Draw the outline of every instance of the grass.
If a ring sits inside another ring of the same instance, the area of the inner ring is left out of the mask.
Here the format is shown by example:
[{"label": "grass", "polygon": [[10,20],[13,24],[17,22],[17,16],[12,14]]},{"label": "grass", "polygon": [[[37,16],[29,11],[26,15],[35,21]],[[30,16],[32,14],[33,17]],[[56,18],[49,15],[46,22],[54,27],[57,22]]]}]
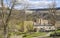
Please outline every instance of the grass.
[{"label": "grass", "polygon": [[41,32],[37,32],[30,35],[33,36],[33,37],[45,35],[44,31],[43,33]]},{"label": "grass", "polygon": [[[60,30],[56,30],[56,33],[59,33],[60,35]],[[51,32],[51,34],[55,34],[55,31],[53,32]]]},{"label": "grass", "polygon": [[45,32],[35,32],[31,34],[28,33],[24,35],[26,36],[23,38],[31,38],[35,37],[42,36],[46,34]]},{"label": "grass", "polygon": [[55,31],[58,32],[60,32],[60,30]]}]

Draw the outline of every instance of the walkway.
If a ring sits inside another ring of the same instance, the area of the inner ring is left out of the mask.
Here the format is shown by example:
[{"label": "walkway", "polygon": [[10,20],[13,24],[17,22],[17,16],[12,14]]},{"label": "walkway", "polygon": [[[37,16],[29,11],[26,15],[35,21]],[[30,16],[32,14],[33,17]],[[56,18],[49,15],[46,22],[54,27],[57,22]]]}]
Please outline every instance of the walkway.
[{"label": "walkway", "polygon": [[33,38],[45,38],[49,36],[50,36],[51,32],[47,33],[47,34],[43,36],[35,37]]},{"label": "walkway", "polygon": [[[35,38],[47,38],[45,37],[50,36],[51,32],[47,33],[46,35],[37,37],[32,37]],[[23,38],[22,35],[17,36],[17,35],[9,37],[12,38]]]}]

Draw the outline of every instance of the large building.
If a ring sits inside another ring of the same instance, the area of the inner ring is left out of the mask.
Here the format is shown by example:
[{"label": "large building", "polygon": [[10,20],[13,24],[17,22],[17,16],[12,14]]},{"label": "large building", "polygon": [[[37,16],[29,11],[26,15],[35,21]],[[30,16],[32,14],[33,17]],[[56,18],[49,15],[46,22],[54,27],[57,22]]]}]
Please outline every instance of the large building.
[{"label": "large building", "polygon": [[[33,23],[34,21],[34,27],[36,31],[36,29],[41,30],[39,29],[48,30],[55,30],[56,28],[60,28],[60,8],[55,8],[55,14],[57,15],[53,16],[53,13],[49,11],[51,10],[49,9],[32,9],[26,10],[26,14],[29,13],[27,14],[32,14],[34,18],[33,21],[34,19]],[[51,20],[53,17],[57,17],[55,19]],[[55,26],[54,24],[55,22]],[[53,10],[53,9],[52,8],[52,10]]]}]

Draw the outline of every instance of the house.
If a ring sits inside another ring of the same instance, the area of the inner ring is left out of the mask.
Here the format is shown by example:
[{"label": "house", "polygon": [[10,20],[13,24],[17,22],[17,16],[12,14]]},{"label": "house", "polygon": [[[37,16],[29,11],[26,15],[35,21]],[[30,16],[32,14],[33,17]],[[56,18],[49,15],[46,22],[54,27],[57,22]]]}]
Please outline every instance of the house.
[{"label": "house", "polygon": [[[34,27],[36,31],[36,28],[38,32],[39,31],[43,29],[44,30],[54,30],[59,27],[60,27],[60,16],[59,18],[60,14],[60,8],[55,8],[56,10],[56,20],[55,18],[56,23],[53,21],[55,20],[50,20],[51,16],[53,19],[53,13],[51,14],[50,15],[49,8],[45,9],[29,9],[25,11],[31,11],[30,15],[31,14],[32,14],[34,18],[33,20],[35,21],[33,21],[34,23],[33,29]],[[55,23],[55,25],[53,24]]]}]

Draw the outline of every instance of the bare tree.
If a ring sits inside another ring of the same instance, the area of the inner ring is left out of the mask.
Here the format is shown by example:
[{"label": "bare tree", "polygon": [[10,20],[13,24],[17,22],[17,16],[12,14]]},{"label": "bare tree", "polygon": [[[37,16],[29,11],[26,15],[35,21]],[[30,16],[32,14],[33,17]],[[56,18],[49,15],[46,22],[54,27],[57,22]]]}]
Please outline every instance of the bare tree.
[{"label": "bare tree", "polygon": [[[5,8],[4,4],[4,0],[1,0],[1,2],[2,10],[1,8],[2,13],[1,11],[2,22],[4,27],[4,38],[8,38],[8,25],[10,18],[12,11],[16,3],[16,0],[6,0],[7,6],[7,7],[8,8],[4,9]],[[5,13],[4,10],[6,10],[6,14],[8,10],[9,12],[8,14],[7,17],[5,17]],[[8,2],[8,1],[13,1],[9,3]]]},{"label": "bare tree", "polygon": [[56,21],[56,1],[54,0],[52,0],[52,4],[49,5],[49,13],[51,24],[55,26],[55,29],[56,27],[55,25]]},{"label": "bare tree", "polygon": [[22,18],[23,16],[22,21],[22,31],[23,33],[25,29],[24,28],[24,21],[26,21],[26,14],[27,8],[28,8],[30,4],[26,1],[22,0],[24,1],[23,6],[24,4],[24,7],[22,11],[23,11],[22,14],[23,12]]},{"label": "bare tree", "polygon": [[[4,28],[4,38],[8,38],[8,24],[13,10],[16,5],[20,5],[22,3],[18,3],[17,0],[6,0],[7,7],[6,8],[6,9],[3,8],[5,8],[4,4],[4,1],[3,3],[4,0],[1,0],[1,4],[2,8],[1,10],[2,12],[1,13],[2,21]],[[24,22],[26,19],[25,11],[27,7],[28,9],[29,4],[25,3],[24,2],[23,14],[22,22],[23,26],[22,24],[22,28],[24,31],[24,25],[23,27],[24,23]],[[6,10],[6,14],[8,12],[7,16],[5,16],[5,14],[4,10],[5,10]]]}]

